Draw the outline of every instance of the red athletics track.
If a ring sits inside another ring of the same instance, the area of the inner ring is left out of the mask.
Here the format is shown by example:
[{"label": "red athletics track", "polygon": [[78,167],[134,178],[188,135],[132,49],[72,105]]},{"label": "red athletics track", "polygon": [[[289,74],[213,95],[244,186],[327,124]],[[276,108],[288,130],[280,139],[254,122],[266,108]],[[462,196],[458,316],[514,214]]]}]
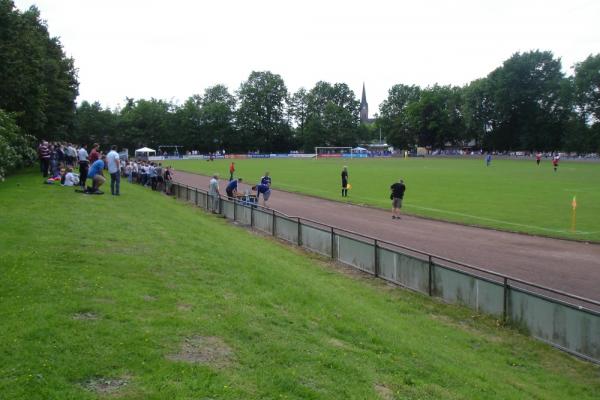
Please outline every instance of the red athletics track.
[{"label": "red athletics track", "polygon": [[[274,189],[269,202],[270,207],[285,214],[314,220],[329,225],[360,233],[375,238],[405,246],[479,267],[505,275],[600,302],[600,245],[491,230],[403,215],[401,220],[392,220],[390,211],[359,206],[281,191]],[[174,181],[204,190],[208,189],[209,177],[185,172],[176,171]],[[221,180],[220,187],[223,195],[226,181]]]}]

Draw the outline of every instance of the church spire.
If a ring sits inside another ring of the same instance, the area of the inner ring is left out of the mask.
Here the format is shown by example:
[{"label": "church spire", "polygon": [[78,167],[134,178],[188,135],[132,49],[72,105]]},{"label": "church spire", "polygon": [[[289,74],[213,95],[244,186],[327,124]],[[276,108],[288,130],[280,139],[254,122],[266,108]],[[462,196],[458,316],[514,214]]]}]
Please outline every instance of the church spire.
[{"label": "church spire", "polygon": [[361,109],[364,105],[365,106],[369,107],[368,106],[366,99],[366,95],[365,84],[363,81],[362,97],[361,100]]},{"label": "church spire", "polygon": [[360,106],[360,119],[361,123],[367,123],[369,122],[368,111],[368,104],[366,100],[366,96],[365,83],[363,82],[362,96]]}]

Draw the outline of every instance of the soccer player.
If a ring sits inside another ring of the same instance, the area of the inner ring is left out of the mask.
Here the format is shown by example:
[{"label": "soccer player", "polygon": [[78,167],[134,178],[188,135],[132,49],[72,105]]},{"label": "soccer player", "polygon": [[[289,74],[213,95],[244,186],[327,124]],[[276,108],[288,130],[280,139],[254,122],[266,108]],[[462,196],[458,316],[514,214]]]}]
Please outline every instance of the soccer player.
[{"label": "soccer player", "polygon": [[539,152],[537,152],[536,155],[536,162],[537,166],[539,166],[541,161],[542,154]]},{"label": "soccer player", "polygon": [[553,165],[554,172],[557,172],[558,164],[559,166],[560,155],[556,154],[558,155],[555,155],[552,161],[552,165]]}]

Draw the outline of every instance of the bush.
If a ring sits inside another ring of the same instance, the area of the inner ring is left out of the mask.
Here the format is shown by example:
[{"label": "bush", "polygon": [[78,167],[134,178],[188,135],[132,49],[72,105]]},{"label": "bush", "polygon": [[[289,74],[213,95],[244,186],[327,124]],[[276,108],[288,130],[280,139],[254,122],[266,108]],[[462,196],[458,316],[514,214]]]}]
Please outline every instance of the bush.
[{"label": "bush", "polygon": [[36,157],[36,153],[33,148],[34,138],[24,133],[16,123],[13,115],[0,109],[0,180],[4,180],[5,176],[10,172],[15,170],[32,164]]}]

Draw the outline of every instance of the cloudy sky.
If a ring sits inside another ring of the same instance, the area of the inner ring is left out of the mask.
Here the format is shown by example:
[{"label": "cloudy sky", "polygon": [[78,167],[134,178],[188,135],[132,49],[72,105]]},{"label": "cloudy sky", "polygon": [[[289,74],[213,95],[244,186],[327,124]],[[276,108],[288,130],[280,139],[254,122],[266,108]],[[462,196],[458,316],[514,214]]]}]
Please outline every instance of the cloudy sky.
[{"label": "cloudy sky", "polygon": [[223,82],[233,93],[253,70],[269,70],[282,76],[291,93],[303,86],[310,90],[318,80],[347,83],[359,98],[364,81],[371,114],[375,113],[391,86],[399,83],[425,86],[435,84],[463,85],[488,74],[514,53],[538,49],[551,51],[562,60],[565,73],[570,74],[572,65],[600,51],[600,0],[422,0],[418,1],[352,0],[222,0],[212,1],[188,0],[15,0],[17,8],[24,10],[35,3],[47,23],[51,35],[60,37],[66,54],[74,58],[79,71],[80,93],[78,100],[99,101],[105,106],[113,107],[124,104],[124,98],[159,98],[181,103],[192,94],[202,94],[205,88]]}]

